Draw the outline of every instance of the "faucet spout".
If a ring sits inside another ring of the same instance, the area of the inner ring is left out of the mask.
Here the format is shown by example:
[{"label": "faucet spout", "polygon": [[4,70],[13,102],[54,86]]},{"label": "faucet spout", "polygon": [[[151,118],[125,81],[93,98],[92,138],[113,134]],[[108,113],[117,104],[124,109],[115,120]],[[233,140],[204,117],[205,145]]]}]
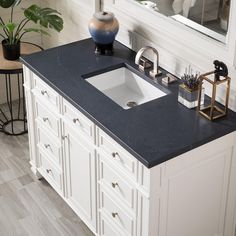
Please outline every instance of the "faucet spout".
[{"label": "faucet spout", "polygon": [[[160,74],[159,69],[158,71],[159,65],[159,55],[158,51],[154,48],[150,46],[144,46],[146,47],[142,47],[137,53],[135,59],[135,64],[139,65],[139,68],[143,69],[148,68],[145,66],[146,62],[142,58],[143,53],[148,50],[151,50],[153,53],[154,54],[153,69],[154,70],[150,71],[150,75],[153,77],[154,77]],[[142,61],[143,65],[141,63]]]}]

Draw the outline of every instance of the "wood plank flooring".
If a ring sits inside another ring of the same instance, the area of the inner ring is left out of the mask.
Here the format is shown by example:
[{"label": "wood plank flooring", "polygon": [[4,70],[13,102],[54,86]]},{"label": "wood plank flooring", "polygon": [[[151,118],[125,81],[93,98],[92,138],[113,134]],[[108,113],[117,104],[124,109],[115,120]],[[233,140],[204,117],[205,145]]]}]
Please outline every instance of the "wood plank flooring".
[{"label": "wood plank flooring", "polygon": [[80,219],[62,199],[50,186],[44,179],[40,180],[35,179],[30,169],[28,147],[28,136],[24,135],[16,137],[6,135],[0,132],[0,236],[94,236]]}]

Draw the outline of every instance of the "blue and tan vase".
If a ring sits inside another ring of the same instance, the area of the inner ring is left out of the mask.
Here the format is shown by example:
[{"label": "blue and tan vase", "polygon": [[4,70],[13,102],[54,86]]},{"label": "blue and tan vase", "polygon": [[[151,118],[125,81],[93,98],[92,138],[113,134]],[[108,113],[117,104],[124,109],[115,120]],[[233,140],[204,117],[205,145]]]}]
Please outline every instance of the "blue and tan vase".
[{"label": "blue and tan vase", "polygon": [[114,41],[119,29],[119,24],[113,13],[110,12],[106,12],[102,11],[104,12],[99,12],[95,13],[89,23],[89,31],[95,43],[95,53],[98,54],[104,54],[111,55],[113,52],[113,45]]}]

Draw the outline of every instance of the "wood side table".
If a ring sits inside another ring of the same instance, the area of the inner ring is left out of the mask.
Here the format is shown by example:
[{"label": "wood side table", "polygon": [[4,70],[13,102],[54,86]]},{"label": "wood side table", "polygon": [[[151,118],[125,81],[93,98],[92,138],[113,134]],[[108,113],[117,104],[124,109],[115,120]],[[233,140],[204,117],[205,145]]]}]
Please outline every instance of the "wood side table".
[{"label": "wood side table", "polygon": [[[25,99],[23,83],[23,70],[22,63],[18,60],[14,61],[6,60],[3,56],[2,50],[2,46],[0,44],[0,79],[2,83],[5,88],[1,88],[0,92],[3,93],[0,97],[3,101],[0,100],[0,132],[10,135],[19,135],[27,133],[27,128],[26,121],[27,123],[26,114]],[[40,51],[43,49],[39,46],[31,43],[25,42],[21,42],[21,55],[27,55],[36,52]]]}]

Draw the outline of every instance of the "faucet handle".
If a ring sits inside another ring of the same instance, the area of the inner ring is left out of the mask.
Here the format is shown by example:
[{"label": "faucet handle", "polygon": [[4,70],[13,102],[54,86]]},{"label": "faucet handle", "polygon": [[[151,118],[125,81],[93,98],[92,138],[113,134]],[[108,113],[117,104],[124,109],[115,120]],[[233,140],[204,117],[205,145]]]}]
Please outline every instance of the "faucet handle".
[{"label": "faucet handle", "polygon": [[142,56],[139,60],[139,68],[142,70],[151,68],[151,64],[150,63],[147,59]]},{"label": "faucet handle", "polygon": [[154,78],[157,76],[158,76],[162,75],[162,71],[160,70],[159,70],[156,72],[153,70],[149,72],[149,75]]},{"label": "faucet handle", "polygon": [[166,86],[167,85],[176,81],[177,81],[177,78],[174,76],[168,73],[167,72],[166,77],[162,78],[162,84],[163,82]]}]

